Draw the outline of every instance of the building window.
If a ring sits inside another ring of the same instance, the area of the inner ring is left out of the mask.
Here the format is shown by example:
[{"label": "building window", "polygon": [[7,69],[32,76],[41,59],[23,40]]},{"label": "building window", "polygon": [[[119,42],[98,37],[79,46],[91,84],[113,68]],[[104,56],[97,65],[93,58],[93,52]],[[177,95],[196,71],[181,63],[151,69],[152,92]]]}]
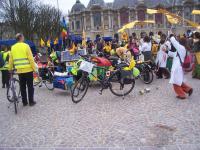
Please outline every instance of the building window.
[{"label": "building window", "polygon": [[79,30],[80,28],[80,21],[76,21],[76,29]]},{"label": "building window", "polygon": [[145,19],[145,10],[138,10],[138,20],[140,21],[144,21]]},{"label": "building window", "polygon": [[155,20],[156,24],[163,24],[163,15],[161,14],[155,14]]},{"label": "building window", "polygon": [[127,24],[129,21],[129,14],[127,10],[125,9],[124,9],[120,11],[120,14],[121,26]]},{"label": "building window", "polygon": [[101,26],[101,12],[97,12],[93,14],[94,26],[95,27],[97,27]]},{"label": "building window", "polygon": [[186,19],[190,19],[191,17],[191,11],[189,7],[187,7],[184,9],[185,15],[185,17]]}]

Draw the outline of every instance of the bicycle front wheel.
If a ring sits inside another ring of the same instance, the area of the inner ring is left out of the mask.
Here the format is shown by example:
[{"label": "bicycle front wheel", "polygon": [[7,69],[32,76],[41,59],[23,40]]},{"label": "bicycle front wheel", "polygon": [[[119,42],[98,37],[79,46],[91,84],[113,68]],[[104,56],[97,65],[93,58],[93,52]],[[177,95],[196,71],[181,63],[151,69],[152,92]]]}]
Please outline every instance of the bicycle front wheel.
[{"label": "bicycle front wheel", "polygon": [[20,91],[19,80],[15,79],[15,80],[10,81],[15,83],[12,84],[15,86],[14,89],[15,91],[12,91],[11,85],[11,83],[7,89],[7,100],[12,103],[14,102],[14,96],[15,98],[14,93],[15,92],[16,92],[17,96],[17,98],[20,98],[20,94],[21,92]]},{"label": "bicycle front wheel", "polygon": [[87,92],[89,86],[89,82],[88,79],[84,78],[80,78],[76,83],[72,89],[72,95],[71,93],[72,100],[74,103],[78,103],[83,99]]},{"label": "bicycle front wheel", "polygon": [[18,111],[17,110],[18,104],[18,100],[16,98],[14,101],[14,105],[15,113],[16,115]]},{"label": "bicycle front wheel", "polygon": [[119,81],[114,81],[116,82],[111,81],[110,87],[109,87],[111,92],[115,95],[120,97],[125,96],[131,93],[131,92],[134,88],[135,84],[135,81],[134,78],[130,84],[126,84],[122,83]]}]

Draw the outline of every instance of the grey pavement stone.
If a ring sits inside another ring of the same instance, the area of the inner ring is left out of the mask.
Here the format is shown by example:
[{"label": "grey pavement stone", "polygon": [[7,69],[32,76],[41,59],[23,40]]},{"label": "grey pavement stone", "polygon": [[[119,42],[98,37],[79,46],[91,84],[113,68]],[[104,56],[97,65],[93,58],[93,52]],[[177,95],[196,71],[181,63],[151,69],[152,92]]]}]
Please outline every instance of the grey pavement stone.
[{"label": "grey pavement stone", "polygon": [[178,146],[165,146],[165,150],[180,150]]},{"label": "grey pavement stone", "polygon": [[77,150],[74,148],[55,148],[55,150]]},{"label": "grey pavement stone", "polygon": [[17,148],[4,148],[4,150],[17,150]]},{"label": "grey pavement stone", "polygon": [[[126,150],[128,148],[109,148],[109,150]],[[130,150],[134,150],[134,148],[132,149],[131,147]]]},{"label": "grey pavement stone", "polygon": [[109,148],[104,148],[98,147],[100,148],[88,148],[88,150],[109,150]]},{"label": "grey pavement stone", "polygon": [[164,148],[162,147],[155,147],[151,146],[153,147],[146,146],[148,147],[140,147],[140,150],[164,150]]},{"label": "grey pavement stone", "polygon": [[200,149],[199,145],[180,145],[181,150],[200,150]]},{"label": "grey pavement stone", "polygon": [[139,150],[139,147],[132,147],[130,148],[126,148],[123,150]]},{"label": "grey pavement stone", "polygon": [[76,150],[88,150],[88,148],[76,148]]},{"label": "grey pavement stone", "polygon": [[32,150],[56,150],[53,148],[32,148]]}]

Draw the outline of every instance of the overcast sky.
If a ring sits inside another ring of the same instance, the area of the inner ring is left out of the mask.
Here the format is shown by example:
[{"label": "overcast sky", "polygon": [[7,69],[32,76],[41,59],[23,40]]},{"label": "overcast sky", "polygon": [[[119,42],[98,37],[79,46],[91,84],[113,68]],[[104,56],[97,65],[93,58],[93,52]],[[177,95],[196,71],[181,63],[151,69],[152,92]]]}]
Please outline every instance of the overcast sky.
[{"label": "overcast sky", "polygon": [[[68,13],[68,10],[71,10],[72,6],[76,3],[76,0],[58,0],[59,4],[59,8],[62,10],[65,15]],[[42,0],[40,1],[46,4],[49,4],[57,7],[57,0]],[[89,2],[89,0],[80,0],[86,7]],[[113,0],[103,0],[106,2],[113,2]]]}]

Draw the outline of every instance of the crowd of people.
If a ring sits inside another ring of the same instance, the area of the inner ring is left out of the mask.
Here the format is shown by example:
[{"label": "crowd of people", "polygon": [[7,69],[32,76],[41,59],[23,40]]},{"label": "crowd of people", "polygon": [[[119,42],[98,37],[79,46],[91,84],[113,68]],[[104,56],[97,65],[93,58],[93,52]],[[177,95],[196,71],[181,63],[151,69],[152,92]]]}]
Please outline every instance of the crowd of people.
[{"label": "crowd of people", "polygon": [[[172,32],[164,33],[160,31],[156,33],[151,32],[148,34],[142,31],[139,38],[136,33],[132,33],[131,36],[125,38],[120,41],[116,38],[111,41],[104,41],[103,39],[99,38],[94,41],[87,41],[85,48],[88,54],[96,54],[102,57],[109,57],[114,55],[120,57],[124,59],[125,55],[130,61],[130,58],[134,58],[135,62],[139,60],[143,57],[143,61],[150,61],[155,63],[156,67],[155,73],[158,79],[167,78],[165,79],[170,79],[170,83],[173,84],[174,90],[176,94],[178,99],[187,99],[187,93],[190,97],[192,95],[193,91],[192,87],[185,83],[184,76],[184,65],[186,57],[190,57],[191,62],[189,66],[192,72],[192,77],[195,78],[200,79],[200,33],[188,30],[185,34],[180,35],[176,35]],[[6,47],[1,51],[0,56],[0,69],[2,73],[2,88],[9,87],[9,70],[13,70],[13,66],[16,69],[19,76],[20,84],[20,88],[22,92],[22,102],[25,107],[28,103],[28,99],[30,106],[35,105],[34,96],[33,77],[33,73],[36,69],[34,59],[29,46],[24,43],[24,38],[22,34],[17,34],[16,37],[17,43],[10,48]],[[43,48],[41,48],[43,52],[42,53],[47,55],[46,58],[47,61],[53,61],[53,63],[59,63],[58,59],[55,55],[55,51],[48,52]],[[69,48],[69,50],[73,56],[79,48],[83,48],[83,45],[76,43],[72,42]],[[28,98],[26,92],[26,87],[28,87]]]}]

